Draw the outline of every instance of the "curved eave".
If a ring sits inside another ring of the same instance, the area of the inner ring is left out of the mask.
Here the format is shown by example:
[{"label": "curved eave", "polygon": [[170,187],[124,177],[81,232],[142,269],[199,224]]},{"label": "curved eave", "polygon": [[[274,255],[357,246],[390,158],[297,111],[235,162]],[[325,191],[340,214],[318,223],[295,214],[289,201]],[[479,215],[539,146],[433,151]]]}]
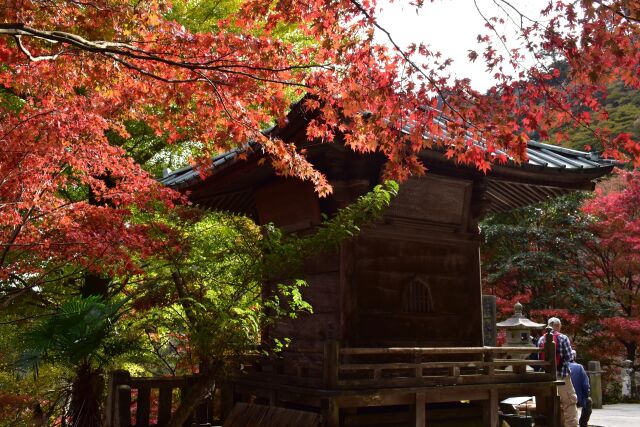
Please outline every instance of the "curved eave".
[{"label": "curved eave", "polygon": [[609,174],[615,166],[611,165],[586,169],[564,169],[545,167],[527,164],[519,167],[495,166],[491,172],[487,174],[487,191],[488,201],[487,212],[494,213],[504,212],[538,203],[576,191],[592,191],[595,186],[595,180]]},{"label": "curved eave", "polygon": [[610,173],[616,165],[612,163],[586,168],[571,168],[539,165],[531,163],[523,164],[518,164],[511,162],[504,164],[494,164],[487,175],[491,179],[501,180],[506,180],[536,185],[550,185],[556,187],[565,187],[574,190],[593,190],[595,180]]}]

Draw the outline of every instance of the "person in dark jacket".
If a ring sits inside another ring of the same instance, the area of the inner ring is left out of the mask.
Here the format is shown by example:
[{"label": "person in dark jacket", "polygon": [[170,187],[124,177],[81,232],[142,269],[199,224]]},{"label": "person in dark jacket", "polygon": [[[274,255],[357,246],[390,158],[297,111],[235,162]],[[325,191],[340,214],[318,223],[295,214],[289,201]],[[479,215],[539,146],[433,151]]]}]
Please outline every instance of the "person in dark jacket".
[{"label": "person in dark jacket", "polygon": [[592,412],[591,404],[593,403],[590,394],[590,385],[588,376],[585,371],[584,367],[580,364],[576,362],[576,351],[572,349],[572,356],[570,364],[569,363],[571,380],[574,386],[578,401],[577,406],[582,408],[579,423],[579,427],[587,427],[590,416]]}]

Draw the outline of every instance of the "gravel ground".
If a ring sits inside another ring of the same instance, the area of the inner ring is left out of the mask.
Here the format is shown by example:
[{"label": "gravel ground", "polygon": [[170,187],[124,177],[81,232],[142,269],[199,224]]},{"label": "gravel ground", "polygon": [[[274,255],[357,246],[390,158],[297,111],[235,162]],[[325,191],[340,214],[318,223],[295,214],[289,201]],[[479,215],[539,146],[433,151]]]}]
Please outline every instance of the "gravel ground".
[{"label": "gravel ground", "polygon": [[589,425],[595,427],[640,427],[640,404],[613,404],[611,405],[604,405],[602,409],[594,409],[590,418]]}]

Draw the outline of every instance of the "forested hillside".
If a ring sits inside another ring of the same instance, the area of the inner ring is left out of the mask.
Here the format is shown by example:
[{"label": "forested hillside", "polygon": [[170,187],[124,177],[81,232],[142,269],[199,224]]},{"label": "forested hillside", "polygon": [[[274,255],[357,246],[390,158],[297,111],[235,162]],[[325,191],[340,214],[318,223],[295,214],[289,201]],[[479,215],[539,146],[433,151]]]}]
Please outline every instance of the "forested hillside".
[{"label": "forested hillside", "polygon": [[[632,134],[634,138],[640,137],[640,91],[630,89],[626,87],[619,81],[609,86],[608,92],[604,98],[603,104],[608,114],[608,119],[601,122],[594,123],[593,128],[607,127],[614,135],[624,132]],[[565,130],[569,139],[561,144],[571,148],[581,150],[590,148],[599,151],[603,148],[597,143],[592,130],[585,127],[578,127]]]}]

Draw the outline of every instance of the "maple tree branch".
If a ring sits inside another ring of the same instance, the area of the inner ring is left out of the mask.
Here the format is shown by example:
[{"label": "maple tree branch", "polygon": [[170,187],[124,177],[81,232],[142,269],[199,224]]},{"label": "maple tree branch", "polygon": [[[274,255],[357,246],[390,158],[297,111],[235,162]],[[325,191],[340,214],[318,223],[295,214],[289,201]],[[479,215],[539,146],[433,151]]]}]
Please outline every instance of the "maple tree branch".
[{"label": "maple tree branch", "polygon": [[46,317],[53,317],[57,315],[54,311],[50,313],[46,313],[37,315],[32,315],[7,321],[0,322],[0,325],[9,325],[14,324],[18,322]]},{"label": "maple tree branch", "polygon": [[638,23],[640,23],[640,18],[632,17],[629,13],[625,13],[606,4],[601,0],[594,0],[594,2],[598,4],[602,7],[610,11],[626,20]]},{"label": "maple tree branch", "polygon": [[[6,243],[4,242],[0,243],[3,248],[2,252],[0,255],[0,267],[1,269],[11,248],[11,247],[20,246],[35,246],[36,244],[17,245],[15,242],[25,225],[31,220],[31,216],[36,207],[35,203],[23,214],[21,223],[15,226],[9,238]],[[63,165],[60,170],[53,174],[51,179],[54,180],[68,168],[68,165]],[[45,189],[43,187],[36,195],[38,197],[44,193]],[[40,245],[44,245],[44,243],[40,243]]]},{"label": "maple tree branch", "polygon": [[[502,3],[506,5],[514,11],[520,16],[521,26],[520,28],[522,28],[522,23],[524,19],[525,19],[535,24],[542,25],[546,28],[546,26],[542,24],[537,20],[531,18],[523,13],[516,7],[508,1],[506,0],[494,0],[494,3],[498,6],[498,2]],[[508,13],[506,14],[510,16]]]},{"label": "maple tree branch", "polygon": [[35,62],[50,60],[54,60],[57,59],[60,53],[54,55],[44,56],[33,56],[29,50],[23,44],[21,39],[22,35],[13,36],[20,51],[28,57],[30,61]]},{"label": "maple tree branch", "polygon": [[477,2],[477,0],[473,0],[476,10],[485,23],[491,30],[496,36],[501,43],[506,52],[510,59],[522,67],[520,60],[515,59],[506,43],[504,36],[501,36],[495,27],[490,21],[484,14],[481,10]]},{"label": "maple tree branch", "polygon": [[[197,62],[177,61],[123,42],[91,41],[77,35],[65,32],[40,30],[26,26],[22,23],[0,23],[0,34],[13,36],[17,41],[19,49],[32,61],[55,60],[59,54],[48,56],[33,56],[25,47],[19,38],[23,36],[33,37],[51,42],[67,44],[88,52],[103,54],[129,68],[155,79],[170,83],[184,83],[197,81],[200,79],[171,79],[163,77],[128,62],[119,57],[127,57],[132,59],[156,62],[170,66],[194,71],[199,70],[213,71],[244,76],[254,80],[292,86],[296,86],[308,88],[309,86],[303,83],[261,77],[247,72],[232,70],[232,68],[243,68],[248,70],[272,72],[276,73],[302,69],[322,68],[330,65],[326,64],[317,64],[293,65],[285,67],[272,68],[243,64],[225,64],[218,60],[214,60],[203,62]],[[225,82],[216,82],[221,85]]]},{"label": "maple tree branch", "polygon": [[291,86],[295,86],[299,87],[310,88],[310,86],[304,83],[293,82],[289,81],[273,79],[256,76],[252,74],[244,72],[238,71],[231,71],[221,67],[216,69],[223,72],[245,76],[258,81],[281,84]]},{"label": "maple tree branch", "polygon": [[393,38],[390,32],[379,24],[375,18],[356,0],[349,0],[374,26],[385,34],[387,38],[394,48],[411,67],[425,78],[431,84],[443,103],[449,107],[453,114],[460,118],[469,126],[482,133],[483,131],[474,124],[469,122],[462,114],[462,113],[447,101],[445,94],[434,79],[422,70],[397,43]]},{"label": "maple tree branch", "polygon": [[[29,121],[39,117],[42,116],[54,113],[56,111],[54,110],[46,110],[33,115],[32,115],[22,120],[17,123],[10,129],[0,136],[0,141],[4,140],[12,133],[23,125],[27,123]],[[14,152],[16,152],[15,149]]]},{"label": "maple tree branch", "polygon": [[22,229],[26,224],[30,216],[33,212],[35,208],[35,205],[33,205],[23,214],[21,223],[15,226],[9,238],[6,243],[0,243],[0,246],[4,247],[2,252],[0,255],[0,267],[2,267],[9,252],[11,247],[15,245],[15,242]]},{"label": "maple tree branch", "polygon": [[[163,363],[171,373],[173,375],[175,375],[175,368],[170,365],[166,359],[162,354],[160,351],[160,349],[164,344],[157,346],[154,344],[154,340],[152,339],[151,334],[148,330],[145,330],[145,334],[147,335],[149,342],[152,347],[155,354]],[[168,339],[167,343],[170,342]]]},{"label": "maple tree branch", "polygon": [[[134,65],[127,61],[125,61],[114,54],[107,53],[104,55],[111,58],[115,61],[121,64],[125,67],[132,70],[151,78],[167,83],[189,83],[194,82],[201,81],[203,80],[199,78],[183,79],[172,79],[163,77],[139,67]],[[226,84],[222,82],[218,83],[222,85]]]}]

